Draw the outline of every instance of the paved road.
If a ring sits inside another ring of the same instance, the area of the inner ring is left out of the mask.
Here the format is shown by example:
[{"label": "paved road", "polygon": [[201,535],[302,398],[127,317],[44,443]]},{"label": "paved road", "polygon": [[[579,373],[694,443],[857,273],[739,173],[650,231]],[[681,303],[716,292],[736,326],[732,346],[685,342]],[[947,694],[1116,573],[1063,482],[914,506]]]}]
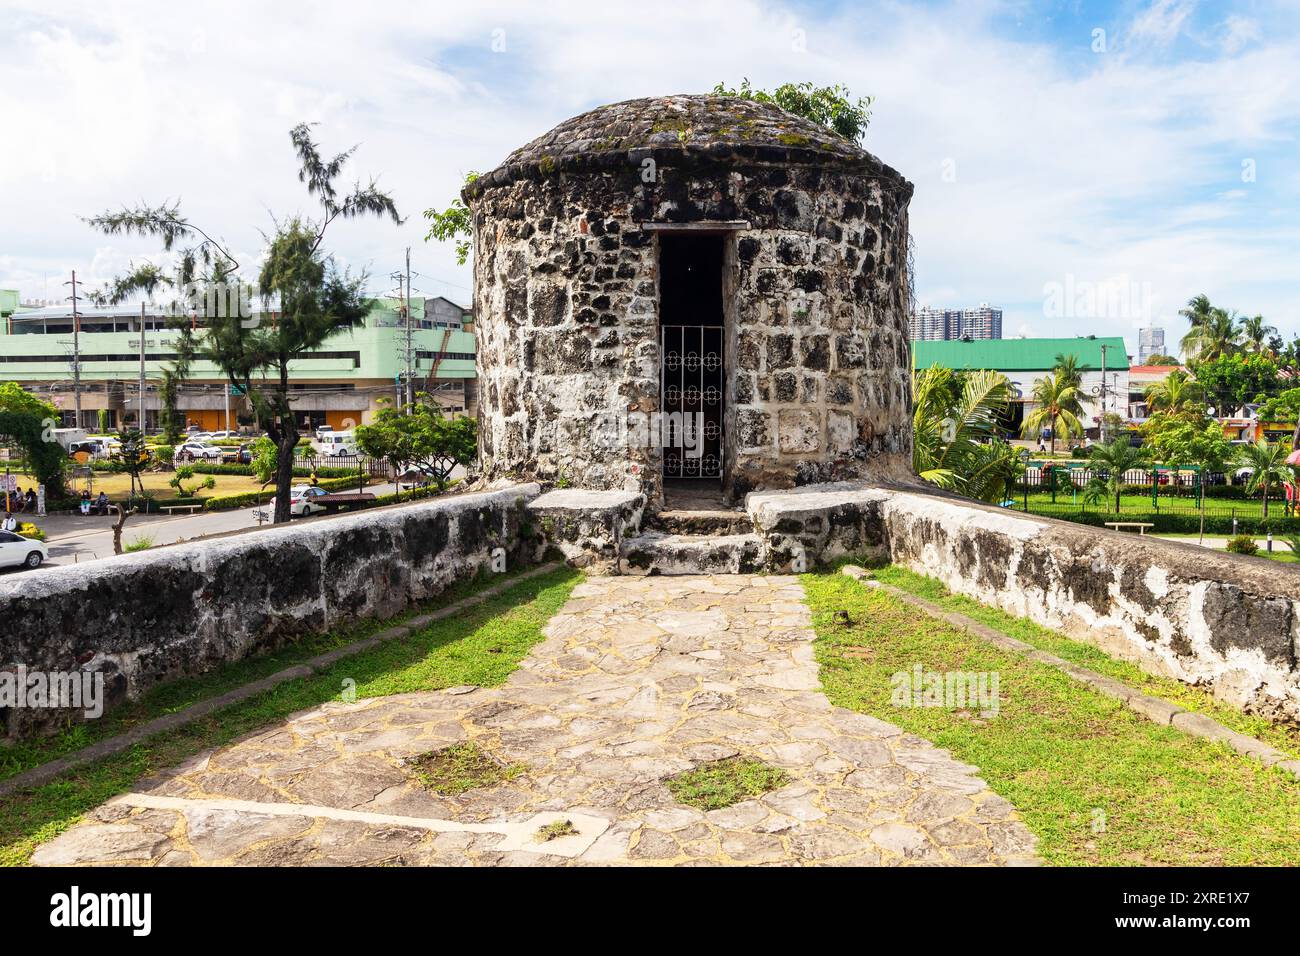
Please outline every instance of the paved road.
[{"label": "paved road", "polygon": [[[141,537],[150,537],[155,545],[171,544],[200,536],[257,528],[254,508],[227,511],[200,513],[192,515],[135,515],[128,519],[123,534],[124,545]],[[39,520],[39,524],[46,531],[51,565],[70,564],[82,561],[113,556],[112,516],[51,515]]]}]

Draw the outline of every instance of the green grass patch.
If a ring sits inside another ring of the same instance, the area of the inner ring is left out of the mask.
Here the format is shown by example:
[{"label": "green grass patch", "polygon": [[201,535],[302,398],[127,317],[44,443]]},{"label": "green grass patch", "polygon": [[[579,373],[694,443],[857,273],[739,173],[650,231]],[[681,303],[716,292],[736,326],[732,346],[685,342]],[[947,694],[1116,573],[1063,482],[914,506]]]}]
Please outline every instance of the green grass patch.
[{"label": "green grass patch", "polygon": [[475,789],[491,787],[520,775],[524,769],[520,764],[502,764],[472,742],[464,742],[417,756],[408,762],[408,771],[421,786],[439,795],[454,796]]},{"label": "green grass patch", "polygon": [[[1151,722],[1053,668],[996,648],[974,636],[925,615],[882,590],[868,588],[837,572],[803,576],[817,634],[816,650],[823,686],[833,704],[881,718],[950,750],[956,758],[974,764],[990,787],[1013,803],[1039,839],[1039,852],[1051,863],[1065,865],[1294,865],[1300,862],[1300,782],[1279,770],[1266,768],[1224,747]],[[920,664],[929,672],[997,672],[1001,702],[997,717],[982,719],[966,710],[892,705],[892,676]],[[833,623],[838,610],[848,611],[851,624]]]},{"label": "green grass patch", "polygon": [[[74,769],[45,785],[6,796],[0,803],[0,866],[25,864],[34,848],[74,824],[83,813],[136,785],[140,779],[173,766],[196,753],[231,742],[295,713],[343,696],[346,680],[355,682],[354,693],[360,698],[461,685],[495,686],[503,682],[533,645],[542,640],[542,627],[564,603],[582,575],[570,569],[563,568],[520,582],[455,616],[343,660],[307,678],[287,682],[267,692],[146,741],[112,757]],[[153,697],[155,705],[166,699],[180,707],[284,666],[291,661],[283,657],[274,662],[262,657],[245,663],[252,669],[237,680],[220,680],[217,674],[160,688]],[[335,636],[334,644],[348,644],[366,629]]]},{"label": "green grass patch", "polygon": [[963,614],[979,622],[1078,665],[1116,679],[1148,695],[1162,698],[1189,710],[1207,715],[1233,730],[1261,739],[1294,757],[1300,757],[1300,728],[1275,722],[1261,716],[1246,714],[1216,700],[1210,691],[1187,684],[1174,678],[1149,674],[1135,663],[1114,658],[1094,646],[1071,638],[1031,621],[952,593],[939,581],[897,566],[874,569],[871,575],[882,582],[927,599],[947,610]]},{"label": "green grass patch", "polygon": [[536,835],[537,842],[548,842],[552,840],[568,836],[577,835],[579,831],[570,820],[558,820],[539,828]]},{"label": "green grass patch", "polygon": [[743,800],[777,789],[789,781],[788,775],[783,771],[757,760],[733,757],[707,763],[701,766],[666,779],[665,784],[680,803],[703,810],[721,809]]},{"label": "green grass patch", "polygon": [[457,583],[436,597],[390,618],[362,620],[320,635],[306,637],[284,647],[244,660],[225,664],[205,674],[180,679],[155,687],[136,701],[127,703],[95,721],[72,721],[59,733],[38,739],[0,744],[0,780],[73,752],[100,740],[126,732],[156,718],[182,710],[194,704],[263,678],[322,653],[350,644],[427,612],[473,596],[489,587],[508,582],[520,572],[513,572],[504,576],[483,574]]}]

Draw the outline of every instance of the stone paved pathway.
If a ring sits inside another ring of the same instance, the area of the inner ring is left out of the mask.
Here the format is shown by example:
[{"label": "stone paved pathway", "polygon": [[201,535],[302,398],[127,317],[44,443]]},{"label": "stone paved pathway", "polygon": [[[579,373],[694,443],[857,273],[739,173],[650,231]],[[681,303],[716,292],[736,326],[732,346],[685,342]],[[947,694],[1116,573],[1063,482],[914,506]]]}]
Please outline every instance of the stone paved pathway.
[{"label": "stone paved pathway", "polygon": [[[563,864],[1016,864],[1036,862],[1033,838],[1008,802],[989,791],[974,768],[886,722],[832,707],[820,691],[808,610],[796,577],[737,575],[709,577],[602,577],[584,582],[507,684],[493,689],[460,688],[330,705],[291,717],[280,726],[199,757],[99,808],[34,854],[37,865],[92,863],[161,865],[388,864],[548,865]],[[706,813],[677,804],[661,779],[699,764],[739,753],[785,768],[792,781],[776,792]],[[403,769],[405,759],[465,739],[527,771],[507,783],[448,799],[424,791]],[[570,820],[578,833],[538,843],[537,829],[556,820]]]}]

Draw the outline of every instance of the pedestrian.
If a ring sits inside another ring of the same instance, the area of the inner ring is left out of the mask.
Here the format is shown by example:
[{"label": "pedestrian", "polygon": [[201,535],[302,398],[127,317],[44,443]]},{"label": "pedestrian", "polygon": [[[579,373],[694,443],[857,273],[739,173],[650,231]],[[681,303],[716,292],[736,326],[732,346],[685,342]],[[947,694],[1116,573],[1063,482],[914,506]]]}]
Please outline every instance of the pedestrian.
[{"label": "pedestrian", "polygon": [[34,515],[37,509],[38,500],[36,492],[33,488],[29,487],[26,493],[26,510]]},{"label": "pedestrian", "polygon": [[0,522],[0,529],[9,532],[16,532],[17,528],[17,520],[10,512],[6,511],[3,522]]}]

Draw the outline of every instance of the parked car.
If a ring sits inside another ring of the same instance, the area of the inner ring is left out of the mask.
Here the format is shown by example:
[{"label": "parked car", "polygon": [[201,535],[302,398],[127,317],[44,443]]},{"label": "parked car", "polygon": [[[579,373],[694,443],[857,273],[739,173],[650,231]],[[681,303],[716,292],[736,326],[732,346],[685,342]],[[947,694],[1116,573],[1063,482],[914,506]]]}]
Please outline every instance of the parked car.
[{"label": "parked car", "polygon": [[0,531],[0,567],[23,567],[31,569],[38,568],[48,557],[48,550],[45,544],[38,540],[24,537],[10,531]]},{"label": "parked car", "polygon": [[222,448],[222,461],[225,463],[247,465],[251,464],[253,459],[252,443],[244,443],[235,448]]},{"label": "parked car", "polygon": [[222,448],[202,441],[188,441],[176,448],[174,457],[175,461],[194,461],[198,460],[216,462],[220,462],[222,458]]},{"label": "parked car", "polygon": [[[328,510],[321,501],[331,493],[317,486],[299,486],[290,489],[290,515],[295,516],[304,516]],[[274,509],[276,498],[271,498],[270,507]]]}]

